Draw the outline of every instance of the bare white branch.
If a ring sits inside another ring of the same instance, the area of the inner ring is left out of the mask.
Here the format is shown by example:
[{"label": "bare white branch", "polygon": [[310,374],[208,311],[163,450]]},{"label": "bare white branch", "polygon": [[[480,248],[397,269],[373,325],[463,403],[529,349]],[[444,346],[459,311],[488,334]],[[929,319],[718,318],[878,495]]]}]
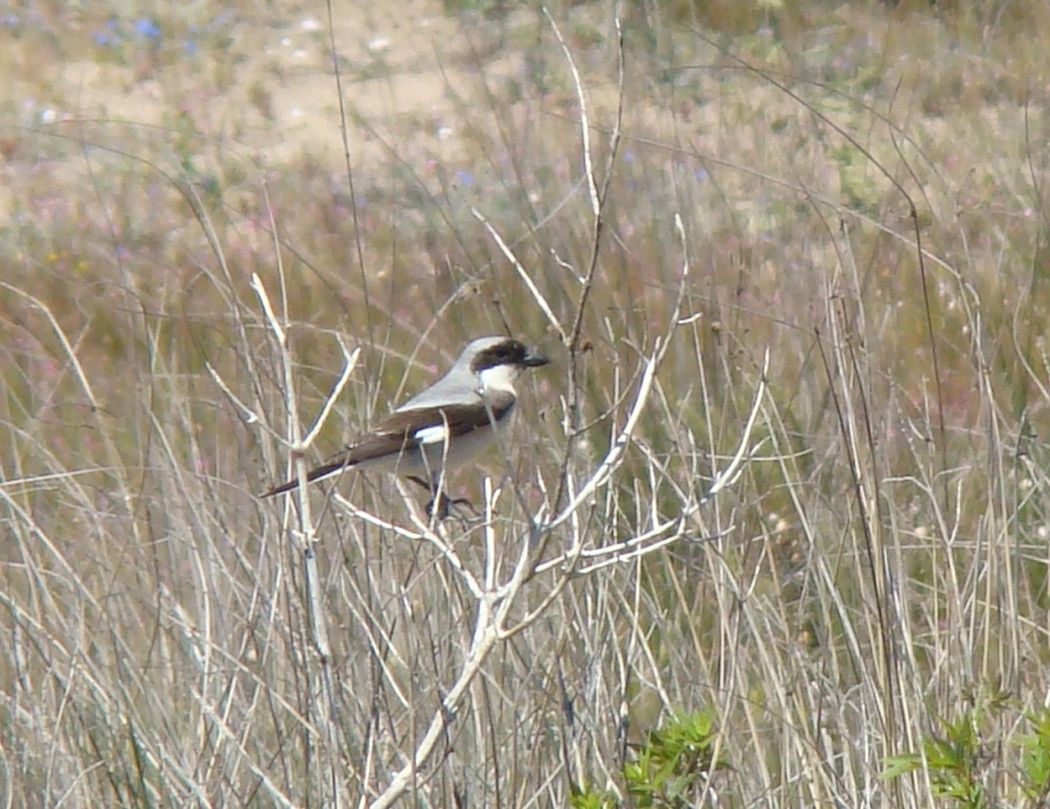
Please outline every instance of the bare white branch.
[{"label": "bare white branch", "polygon": [[[580,124],[584,163],[590,201],[593,215],[596,219],[600,217],[601,207],[591,154],[590,131],[586,100],[581,79],[571,51],[564,39],[558,26],[545,5],[542,10],[548,20],[561,47],[572,74],[580,110]],[[617,17],[617,28],[620,22]]]},{"label": "bare white branch", "polygon": [[539,307],[546,317],[548,321],[564,342],[568,343],[568,337],[563,327],[554,313],[550,305],[531,277],[521,264],[517,257],[500,235],[481,212],[472,207],[471,211],[473,216],[483,225],[492,237],[501,251],[514,268],[523,281]]},{"label": "bare white branch", "polygon": [[286,347],[287,337],[286,331],[279,322],[274,311],[268,295],[262,282],[257,273],[252,273],[251,287],[256,294],[266,316],[267,321],[279,345],[282,349]]},{"label": "bare white branch", "polygon": [[335,404],[339,399],[343,390],[349,381],[351,375],[356,366],[360,353],[359,347],[350,352],[341,336],[336,336],[344,358],[344,368],[334,388],[327,398],[321,412],[318,416],[314,425],[298,449],[304,450],[310,446],[322,429]]}]

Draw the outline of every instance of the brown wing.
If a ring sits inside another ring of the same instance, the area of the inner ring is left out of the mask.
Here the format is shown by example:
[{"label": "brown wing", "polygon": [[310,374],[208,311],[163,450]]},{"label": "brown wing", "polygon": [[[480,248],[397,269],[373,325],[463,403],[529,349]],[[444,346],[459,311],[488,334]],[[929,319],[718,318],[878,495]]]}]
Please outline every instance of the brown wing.
[{"label": "brown wing", "polygon": [[[436,427],[447,427],[450,439],[462,436],[480,428],[488,427],[502,420],[514,406],[516,397],[503,391],[489,396],[489,407],[485,408],[472,404],[457,404],[426,408],[417,408],[395,412],[375,426],[369,438],[346,449],[354,455],[354,462],[370,459],[385,454],[388,440],[393,439],[398,445],[394,451],[398,451],[411,443],[418,433]],[[384,443],[384,449],[372,452],[372,443]],[[357,450],[365,453],[360,457],[356,456]]]},{"label": "brown wing", "polygon": [[[324,464],[307,472],[307,483],[363,462],[401,453],[416,443],[418,433],[434,427],[448,427],[449,441],[499,422],[512,411],[516,398],[510,393],[498,392],[489,395],[489,409],[467,404],[457,404],[428,408],[417,408],[395,412],[378,424],[368,436],[346,448]],[[265,498],[289,491],[298,486],[298,478],[272,488],[261,496]]]}]

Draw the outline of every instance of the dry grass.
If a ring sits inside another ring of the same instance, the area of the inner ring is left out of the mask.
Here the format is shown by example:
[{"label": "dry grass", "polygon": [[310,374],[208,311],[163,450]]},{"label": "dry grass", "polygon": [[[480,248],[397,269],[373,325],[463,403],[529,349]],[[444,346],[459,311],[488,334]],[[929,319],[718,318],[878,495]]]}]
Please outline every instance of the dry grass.
[{"label": "dry grass", "polygon": [[[96,17],[40,1],[5,20],[0,62],[16,78],[0,100],[0,380],[0,510],[5,537],[0,595],[3,801],[6,805],[384,805],[565,806],[574,785],[619,791],[631,746],[674,712],[715,709],[723,768],[703,802],[721,806],[933,806],[933,788],[924,774],[886,783],[884,763],[975,704],[988,705],[981,776],[998,805],[1023,805],[1018,780],[1023,713],[1046,703],[1050,388],[1046,211],[1050,12],[1043,1],[883,4],[812,2],[791,10],[774,3],[637,3],[623,16],[623,81],[611,5],[555,5],[551,19],[529,9],[335,6],[333,25],[346,97],[347,172],[324,7],[290,3],[143,14],[118,2]],[[518,452],[497,453],[453,483],[483,511],[483,520],[428,524],[416,495],[390,480],[354,478],[280,503],[254,497],[299,458],[317,459],[434,376],[472,335],[510,331],[544,347],[556,360],[525,384]],[[334,406],[308,447],[298,443],[328,402]]]}]

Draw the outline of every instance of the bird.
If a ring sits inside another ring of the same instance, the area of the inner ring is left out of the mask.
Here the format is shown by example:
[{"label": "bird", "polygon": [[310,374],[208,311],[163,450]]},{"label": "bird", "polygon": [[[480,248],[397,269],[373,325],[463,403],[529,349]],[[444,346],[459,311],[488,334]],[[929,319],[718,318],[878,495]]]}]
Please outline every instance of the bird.
[{"label": "bird", "polygon": [[[447,373],[431,386],[406,401],[364,435],[323,464],[309,471],[306,476],[307,483],[338,475],[349,469],[379,471],[403,475],[428,488],[434,498],[427,506],[428,513],[438,504],[442,516],[447,516],[449,500],[441,490],[445,470],[465,463],[480,454],[509,422],[516,408],[517,396],[514,383],[524,370],[548,365],[547,357],[516,339],[499,336],[476,338],[467,344]],[[297,489],[300,482],[297,477],[275,486],[260,496],[267,498]]]}]

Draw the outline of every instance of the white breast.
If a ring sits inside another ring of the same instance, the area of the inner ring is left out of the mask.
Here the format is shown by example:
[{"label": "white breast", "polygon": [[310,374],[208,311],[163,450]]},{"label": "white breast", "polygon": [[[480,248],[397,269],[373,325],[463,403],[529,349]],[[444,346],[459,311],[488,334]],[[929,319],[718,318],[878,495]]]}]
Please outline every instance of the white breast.
[{"label": "white breast", "polygon": [[514,384],[520,372],[518,366],[508,365],[497,365],[483,370],[478,373],[481,383],[482,391],[497,391],[515,394]]}]

